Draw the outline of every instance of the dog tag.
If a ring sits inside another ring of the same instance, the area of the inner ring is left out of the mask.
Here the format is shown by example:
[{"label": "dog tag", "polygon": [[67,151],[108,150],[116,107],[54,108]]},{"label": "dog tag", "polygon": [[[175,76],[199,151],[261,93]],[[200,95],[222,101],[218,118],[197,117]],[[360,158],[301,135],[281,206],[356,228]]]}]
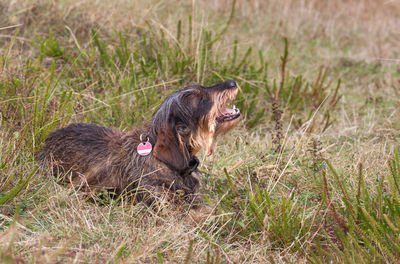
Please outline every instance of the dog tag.
[{"label": "dog tag", "polygon": [[146,156],[151,153],[152,149],[152,146],[150,142],[143,142],[138,145],[137,150],[138,154],[142,156]]}]

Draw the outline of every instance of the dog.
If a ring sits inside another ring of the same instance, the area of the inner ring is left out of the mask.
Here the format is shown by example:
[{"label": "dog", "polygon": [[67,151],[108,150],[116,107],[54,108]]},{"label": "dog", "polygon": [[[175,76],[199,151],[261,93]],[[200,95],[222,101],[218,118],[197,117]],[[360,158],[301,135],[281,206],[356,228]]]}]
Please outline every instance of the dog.
[{"label": "dog", "polygon": [[48,166],[52,174],[68,185],[77,186],[85,190],[95,191],[107,189],[117,194],[128,193],[137,201],[143,201],[150,206],[158,199],[165,199],[165,192],[169,198],[178,196],[193,205],[197,204],[201,199],[200,191],[201,181],[201,174],[198,170],[199,161],[196,154],[204,148],[210,156],[213,152],[213,144],[217,136],[225,133],[231,129],[238,123],[241,113],[236,107],[232,109],[225,107],[237,97],[238,89],[235,80],[229,80],[225,82],[206,87],[196,84],[191,84],[167,96],[153,116],[149,124],[131,131],[125,132],[92,124],[73,124],[50,133],[37,157],[39,164]]}]

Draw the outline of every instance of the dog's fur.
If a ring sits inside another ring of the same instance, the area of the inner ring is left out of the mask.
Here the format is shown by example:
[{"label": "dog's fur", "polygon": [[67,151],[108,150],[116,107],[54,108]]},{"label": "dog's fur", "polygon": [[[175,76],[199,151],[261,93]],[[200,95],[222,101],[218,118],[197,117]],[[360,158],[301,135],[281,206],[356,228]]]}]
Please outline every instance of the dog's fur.
[{"label": "dog's fur", "polygon": [[[125,192],[132,193],[137,200],[145,199],[146,203],[151,204],[155,201],[153,197],[158,197],[167,189],[169,194],[179,193],[191,203],[198,201],[201,176],[197,169],[198,161],[195,155],[203,148],[207,148],[208,155],[212,153],[212,144],[218,134],[224,133],[231,129],[239,120],[240,112],[236,110],[227,113],[226,104],[234,99],[237,93],[236,83],[233,80],[207,87],[193,84],[174,92],[168,96],[155,113],[149,125],[126,133],[121,131],[91,124],[72,124],[67,127],[52,132],[46,140],[45,145],[37,157],[38,163],[47,164],[54,175],[60,175],[64,182],[89,190],[110,189],[119,194]],[[137,147],[141,142],[141,138],[149,140],[153,147],[152,152],[146,156],[140,156],[137,152]]]}]

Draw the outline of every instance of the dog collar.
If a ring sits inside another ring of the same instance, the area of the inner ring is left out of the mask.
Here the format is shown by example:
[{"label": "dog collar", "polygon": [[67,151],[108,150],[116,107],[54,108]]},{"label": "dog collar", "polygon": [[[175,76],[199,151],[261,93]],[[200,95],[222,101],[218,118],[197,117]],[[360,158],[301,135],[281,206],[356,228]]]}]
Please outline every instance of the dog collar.
[{"label": "dog collar", "polygon": [[190,173],[194,172],[197,168],[200,163],[198,158],[195,155],[194,157],[190,159],[189,164]]}]

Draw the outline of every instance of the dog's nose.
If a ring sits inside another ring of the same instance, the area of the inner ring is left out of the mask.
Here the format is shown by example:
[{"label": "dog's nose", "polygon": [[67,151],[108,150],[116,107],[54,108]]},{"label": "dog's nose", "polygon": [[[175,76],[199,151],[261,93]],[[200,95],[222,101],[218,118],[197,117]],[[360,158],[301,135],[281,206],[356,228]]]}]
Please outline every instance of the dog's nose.
[{"label": "dog's nose", "polygon": [[230,88],[235,88],[236,86],[236,82],[233,80],[230,80],[226,81],[227,86]]}]

